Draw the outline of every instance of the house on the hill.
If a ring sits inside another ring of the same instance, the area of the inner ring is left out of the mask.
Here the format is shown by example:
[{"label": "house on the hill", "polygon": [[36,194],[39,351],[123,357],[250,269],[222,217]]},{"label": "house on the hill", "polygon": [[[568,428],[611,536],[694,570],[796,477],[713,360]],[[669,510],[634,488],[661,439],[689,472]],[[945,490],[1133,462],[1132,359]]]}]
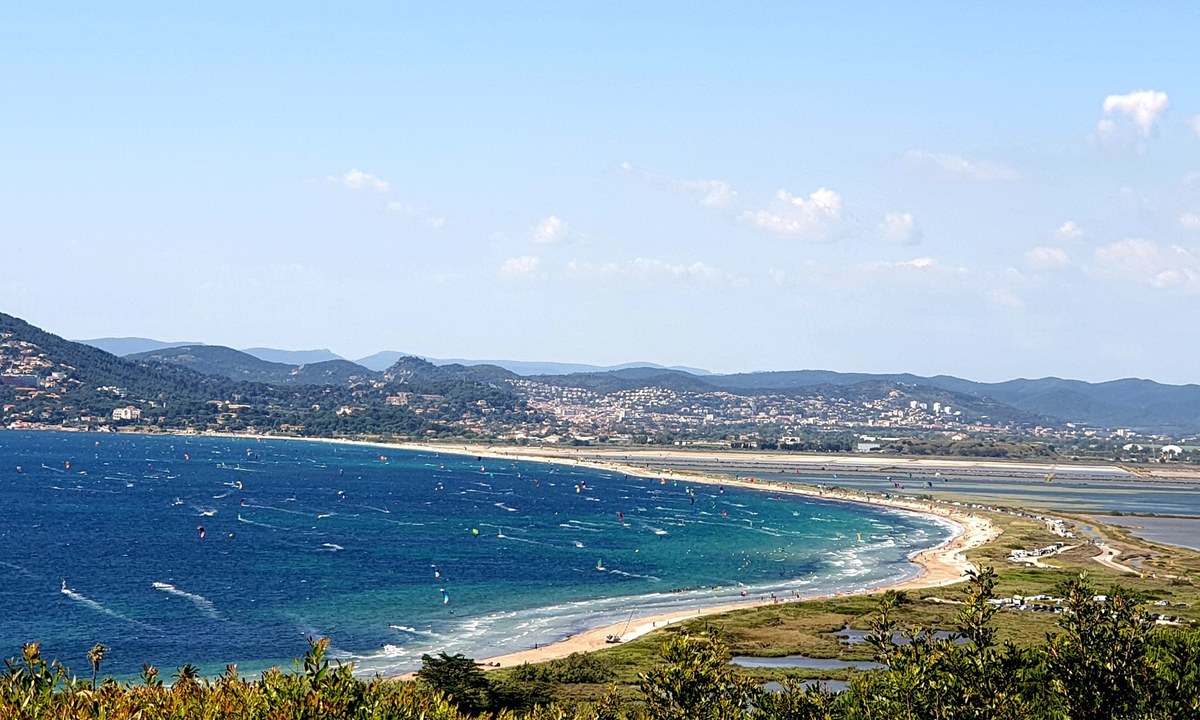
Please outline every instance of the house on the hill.
[{"label": "house on the hill", "polygon": [[123,420],[128,421],[136,421],[141,419],[142,412],[141,409],[134,406],[128,406],[124,407],[113,409],[112,418],[115,421]]}]

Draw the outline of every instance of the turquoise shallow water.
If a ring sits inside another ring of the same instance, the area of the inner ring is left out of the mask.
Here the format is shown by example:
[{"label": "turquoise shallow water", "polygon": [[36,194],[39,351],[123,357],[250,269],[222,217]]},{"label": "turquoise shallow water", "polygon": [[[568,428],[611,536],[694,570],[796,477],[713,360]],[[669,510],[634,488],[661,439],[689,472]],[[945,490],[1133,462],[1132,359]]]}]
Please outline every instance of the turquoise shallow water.
[{"label": "turquoise shallow water", "polygon": [[422,653],[443,650],[481,657],[548,643],[585,629],[633,617],[727,602],[742,597],[812,595],[876,586],[913,574],[908,555],[949,538],[952,528],[933,518],[887,509],[660,478],[639,478],[575,467],[317,442],[98,434],[0,432],[0,653],[15,656],[24,642],[38,640],[46,653],[82,670],[86,651],[96,641],[110,646],[105,668],[118,675],[135,674],[145,661],[170,669],[188,661],[213,674],[232,661],[248,673],[301,656],[309,636],[330,636],[333,652],[368,673],[414,670]]}]

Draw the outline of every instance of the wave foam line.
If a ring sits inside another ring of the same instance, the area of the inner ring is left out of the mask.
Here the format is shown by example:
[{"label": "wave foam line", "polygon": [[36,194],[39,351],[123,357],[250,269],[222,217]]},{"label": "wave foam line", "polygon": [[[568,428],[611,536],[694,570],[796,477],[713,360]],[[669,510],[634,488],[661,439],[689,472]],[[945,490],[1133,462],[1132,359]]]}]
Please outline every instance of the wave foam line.
[{"label": "wave foam line", "polygon": [[208,599],[201,595],[184,591],[168,583],[157,582],[153,582],[152,586],[156,589],[167,593],[190,601],[204,614],[213,619],[222,620],[224,619],[216,609],[213,603]]},{"label": "wave foam line", "polygon": [[421,635],[431,637],[439,637],[436,633],[431,630],[419,630],[413,627],[394,624],[389,624],[388,627],[394,630],[400,631],[416,635]]}]

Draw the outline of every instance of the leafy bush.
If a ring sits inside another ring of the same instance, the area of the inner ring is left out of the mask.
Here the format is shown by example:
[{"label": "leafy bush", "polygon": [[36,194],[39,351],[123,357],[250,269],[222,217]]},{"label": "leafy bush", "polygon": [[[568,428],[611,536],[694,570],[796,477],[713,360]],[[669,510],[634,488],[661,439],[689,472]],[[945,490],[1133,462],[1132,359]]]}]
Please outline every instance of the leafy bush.
[{"label": "leafy bush", "polygon": [[513,670],[513,678],[523,682],[543,682],[565,684],[600,684],[610,682],[615,678],[615,674],[606,661],[594,654],[582,653],[573,653],[564,658],[556,659],[535,665],[524,664]]}]

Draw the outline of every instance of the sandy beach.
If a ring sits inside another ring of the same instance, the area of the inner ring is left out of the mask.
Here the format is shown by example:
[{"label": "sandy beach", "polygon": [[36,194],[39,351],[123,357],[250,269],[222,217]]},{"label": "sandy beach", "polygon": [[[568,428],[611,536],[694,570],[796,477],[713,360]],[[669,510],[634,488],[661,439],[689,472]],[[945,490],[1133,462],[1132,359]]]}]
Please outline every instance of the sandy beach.
[{"label": "sandy beach", "polygon": [[[874,593],[890,589],[913,590],[943,586],[960,582],[967,571],[975,568],[965,557],[965,552],[991,541],[999,535],[1000,529],[985,518],[955,506],[867,496],[862,493],[829,490],[786,483],[689,472],[683,473],[654,471],[622,463],[617,458],[600,460],[581,458],[578,453],[553,449],[499,448],[473,444],[451,445],[409,443],[396,446],[378,444],[386,447],[500,459],[573,465],[636,476],[685,478],[690,482],[742,487],[766,492],[795,494],[834,500],[882,506],[935,516],[956,526],[957,532],[943,544],[917,553],[910,560],[920,567],[919,576],[868,591]],[[606,637],[614,634],[626,642],[670,624],[705,616],[771,604],[772,600],[756,599],[659,615],[640,617],[631,622],[590,629],[552,644],[476,659],[490,669],[525,663],[536,663],[609,647]],[[779,460],[780,456],[771,454],[771,459]],[[811,600],[826,596],[800,598]],[[684,453],[695,458],[698,453]]]},{"label": "sandy beach", "polygon": [[[632,640],[673,623],[744,609],[773,604],[769,601],[754,600],[674,613],[643,617],[625,627],[624,623],[588,630],[553,644],[480,659],[479,661],[492,668],[539,662],[565,657],[573,653],[593,651],[612,646],[605,641],[608,635],[618,635],[624,641]],[[962,525],[963,531],[942,546],[922,551],[911,559],[922,568],[919,577],[875,589],[870,592],[882,592],[889,589],[912,590],[950,585],[961,581],[966,571],[975,568],[964,557],[963,552],[989,542],[999,535],[999,529],[983,517],[936,511],[932,512]],[[888,504],[913,510],[901,503]],[[819,599],[827,596],[800,599],[801,601]],[[844,500],[857,501],[852,498],[837,497]],[[929,513],[927,508],[918,511]]]}]

